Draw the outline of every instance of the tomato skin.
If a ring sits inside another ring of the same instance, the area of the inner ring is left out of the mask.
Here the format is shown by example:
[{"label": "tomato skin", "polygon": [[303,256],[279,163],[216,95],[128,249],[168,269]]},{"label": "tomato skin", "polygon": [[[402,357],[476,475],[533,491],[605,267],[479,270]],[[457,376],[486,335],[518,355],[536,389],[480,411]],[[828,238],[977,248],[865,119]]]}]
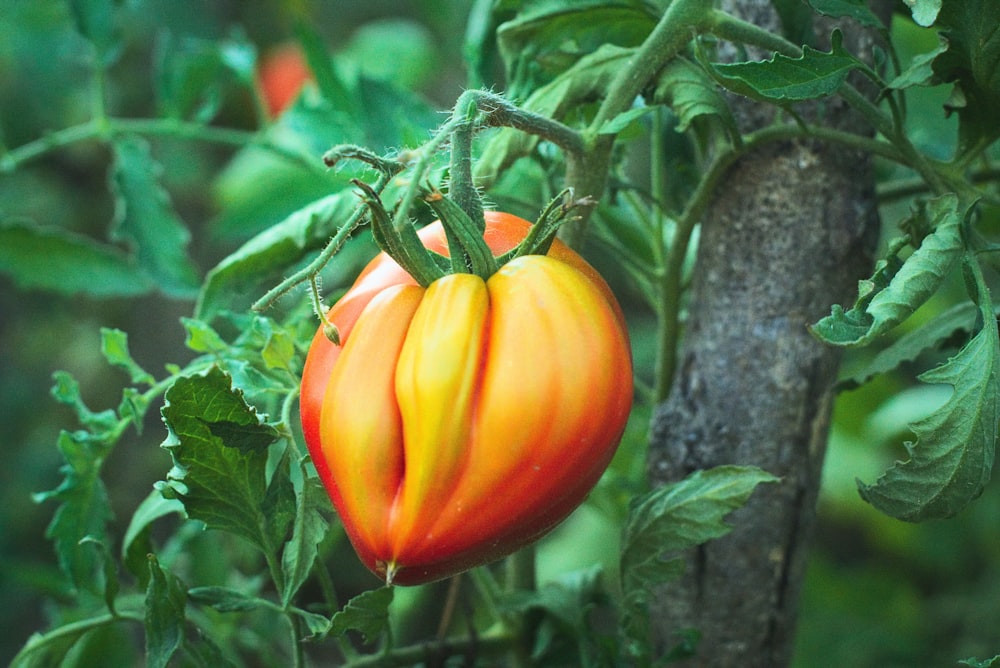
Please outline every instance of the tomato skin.
[{"label": "tomato skin", "polygon": [[305,57],[296,43],[284,43],[268,52],[261,61],[257,74],[260,90],[270,116],[274,119],[293,103],[306,83],[313,78]]},{"label": "tomato skin", "polygon": [[[333,345],[319,328],[302,373],[301,424],[312,458],[361,560],[380,577],[401,585],[429,582],[499,558],[535,540],[559,523],[585,498],[613,456],[632,405],[632,370],[628,339],[621,311],[604,280],[581,258],[557,240],[547,256],[525,256],[508,263],[486,281],[470,274],[451,274],[423,289],[385,254],[377,256],[327,316],[340,330],[342,346]],[[496,255],[515,247],[531,224],[508,214],[488,212],[485,239]],[[419,232],[430,249],[447,252],[443,232],[437,223]]]}]

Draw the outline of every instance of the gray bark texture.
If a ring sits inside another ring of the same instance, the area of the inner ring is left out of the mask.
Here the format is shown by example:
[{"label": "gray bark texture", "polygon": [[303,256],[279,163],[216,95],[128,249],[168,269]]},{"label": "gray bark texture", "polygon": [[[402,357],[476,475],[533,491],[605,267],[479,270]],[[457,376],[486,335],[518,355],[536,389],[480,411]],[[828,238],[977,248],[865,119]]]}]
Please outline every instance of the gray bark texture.
[{"label": "gray bark texture", "polygon": [[[703,219],[695,278],[672,393],[654,415],[648,467],[654,485],[679,480],[695,470],[726,464],[754,465],[782,478],[780,483],[760,486],[746,507],[730,515],[731,534],[684,554],[688,566],[680,581],[664,585],[652,597],[653,655],[662,657],[676,645],[679,631],[695,627],[701,634],[697,655],[680,666],[743,667],[786,666],[791,660],[797,607],[819,486],[839,357],[838,351],[813,339],[806,326],[828,313],[831,303],[850,303],[856,294],[857,280],[870,272],[878,228],[871,160],[866,155],[837,146],[803,141],[768,145],[735,163]],[[811,120],[858,132],[867,126],[836,98],[822,101],[806,111]],[[723,3],[728,11],[773,30],[780,30],[770,2],[745,1]],[[736,111],[745,131],[771,122],[771,112],[753,102],[735,100]],[[855,53],[871,53],[871,39],[854,24],[844,23],[845,45]],[[817,34],[830,35],[830,24],[817,26]]]}]

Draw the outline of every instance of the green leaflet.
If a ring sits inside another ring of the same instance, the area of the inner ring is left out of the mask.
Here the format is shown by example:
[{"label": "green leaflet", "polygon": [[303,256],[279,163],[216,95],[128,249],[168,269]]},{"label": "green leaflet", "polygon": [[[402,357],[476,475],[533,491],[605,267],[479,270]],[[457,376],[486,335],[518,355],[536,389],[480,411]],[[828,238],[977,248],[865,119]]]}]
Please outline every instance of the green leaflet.
[{"label": "green leaflet", "polygon": [[184,637],[186,590],[175,575],[161,566],[154,555],[148,555],[150,579],[146,591],[144,624],[146,637],[146,665],[151,668],[166,668],[172,655],[182,644]]},{"label": "green leaflet", "polygon": [[922,382],[949,384],[954,391],[943,407],[911,426],[918,441],[905,444],[911,458],[894,465],[882,474],[874,485],[859,484],[859,491],[862,497],[882,512],[902,520],[916,522],[953,516],[981,494],[990,477],[994,459],[1000,409],[1000,361],[997,324],[989,294],[978,266],[973,258],[966,258],[967,267],[974,281],[982,328],[956,356],[943,365],[919,376]]},{"label": "green leaflet", "polygon": [[911,362],[927,351],[936,350],[958,332],[968,333],[973,331],[980,310],[972,302],[963,302],[944,311],[919,327],[909,331],[877,354],[862,367],[840,382],[842,389],[860,386],[875,376],[892,371],[904,363]]},{"label": "green leaflet", "polygon": [[266,479],[268,448],[280,435],[276,428],[266,423],[243,398],[241,391],[232,387],[230,376],[215,367],[202,375],[179,378],[166,393],[162,414],[170,434],[163,445],[171,454],[175,464],[165,480],[156,486],[168,498],[177,498],[183,503],[188,517],[202,521],[210,528],[228,531],[243,537],[266,553],[274,554],[294,513],[294,500],[275,498],[276,491],[280,486],[286,493],[292,490],[281,485],[283,467],[279,467],[270,485]]},{"label": "green leaflet", "polygon": [[148,142],[138,137],[123,137],[113,142],[115,159],[111,175],[111,189],[116,198],[116,208],[111,235],[113,239],[127,243],[134,253],[139,267],[165,295],[175,297],[193,297],[200,281],[198,274],[187,254],[190,233],[174,210],[167,193],[160,184],[161,167],[152,157]]},{"label": "green leaflet", "polygon": [[241,36],[215,41],[187,36],[181,37],[164,30],[160,35],[154,55],[154,82],[159,110],[163,116],[178,119],[189,119],[199,123],[208,123],[216,117],[224,102],[229,88],[237,82],[243,86],[252,87],[256,60],[255,47]]},{"label": "green leaflet", "polygon": [[136,265],[132,258],[114,245],[100,243],[87,237],[53,227],[44,227],[16,221],[2,221],[0,225],[0,272],[10,276],[20,288],[49,290],[65,295],[86,294],[98,297],[128,297],[149,293],[155,285]]},{"label": "green leaflet", "polygon": [[957,0],[942,4],[935,26],[941,29],[949,44],[949,49],[934,60],[933,67],[935,73],[943,82],[954,82],[954,88],[945,108],[958,114],[959,120],[959,151],[973,150],[984,142],[991,142],[1000,137],[1000,125],[996,121],[996,110],[1000,103],[1000,33],[997,29],[996,17],[1000,15],[1000,0]]},{"label": "green leaflet", "polygon": [[112,65],[122,50],[121,19],[119,8],[122,0],[68,0],[68,6],[76,28],[92,45],[98,60],[102,66]]},{"label": "green leaflet", "polygon": [[856,21],[861,25],[885,31],[886,27],[868,6],[865,0],[808,0],[810,6],[818,13],[836,18],[848,17]]},{"label": "green leaflet", "polygon": [[330,621],[328,633],[334,636],[338,636],[349,630],[355,630],[361,633],[366,643],[370,643],[388,628],[389,621],[388,610],[394,596],[394,589],[390,586],[385,586],[380,588],[366,591],[349,600],[343,608],[335,614]]},{"label": "green leaflet", "polygon": [[835,30],[831,38],[831,52],[819,51],[806,46],[798,59],[778,54],[766,61],[725,64],[706,63],[707,69],[720,84],[731,91],[755,100],[774,103],[786,103],[820,98],[835,94],[852,71],[865,68],[865,65],[842,47],[842,34]]},{"label": "green leaflet", "polygon": [[637,48],[655,27],[657,17],[647,4],[639,0],[555,0],[555,1],[519,7],[517,15],[497,28],[497,44],[507,69],[508,95],[515,99],[527,96],[577,64],[580,60],[609,45]]},{"label": "green leaflet", "polygon": [[[575,107],[596,98],[607,86],[626,61],[635,53],[635,49],[606,44],[582,58],[548,84],[536,90],[522,105],[524,109],[558,120]],[[540,141],[538,137],[509,128],[503,128],[490,138],[476,162],[474,175],[477,184],[487,188],[511,165],[518,159],[531,154]]]},{"label": "green leaflet", "polygon": [[339,225],[349,219],[357,202],[351,193],[344,191],[325,197],[295,212],[279,223],[262,232],[224,259],[209,273],[199,296],[195,310],[196,318],[207,321],[222,310],[240,311],[247,308],[270,286],[278,283],[288,270],[310,251],[322,247]]},{"label": "green leaflet", "polygon": [[127,334],[117,329],[101,328],[101,335],[102,353],[108,363],[122,369],[128,373],[133,384],[140,384],[151,385],[155,382],[155,378],[143,369],[132,357],[129,350]]},{"label": "green leaflet", "polygon": [[902,263],[898,255],[905,244],[905,239],[898,239],[891,243],[888,255],[878,263],[873,277],[859,282],[858,297],[853,307],[846,311],[838,305],[834,306],[831,315],[824,318],[811,327],[811,331],[820,339],[830,344],[844,346],[861,346],[866,345],[907,318],[935,292],[952,269],[963,251],[964,245],[961,230],[966,211],[959,212],[957,195],[948,194],[928,202],[918,215],[926,226],[934,231],[923,238],[911,256]]},{"label": "green leaflet", "polygon": [[683,57],[676,57],[669,62],[659,74],[653,97],[654,101],[667,104],[678,118],[676,132],[684,132],[696,118],[703,116],[718,117],[734,142],[738,140],[739,133],[727,102],[706,71]]},{"label": "green leaflet", "polygon": [[926,27],[933,25],[942,7],[942,0],[904,0],[904,3],[911,9],[913,20],[919,25]]},{"label": "green leaflet", "polygon": [[684,567],[683,559],[677,553],[727,534],[733,528],[724,521],[726,515],[745,504],[756,487],[762,483],[777,482],[778,478],[756,467],[721,466],[708,470],[698,471],[681,481],[661,487],[633,500],[624,536],[620,567],[625,609],[622,627],[634,651],[648,651],[648,631],[649,619],[647,606],[651,587],[680,577]]},{"label": "green leaflet", "polygon": [[284,587],[282,593],[282,603],[286,606],[290,605],[299,589],[308,578],[318,554],[318,546],[326,534],[329,524],[320,512],[319,507],[329,507],[329,500],[318,478],[308,478],[303,483],[301,492],[297,497],[297,504],[292,533],[282,552],[282,570],[284,578]]}]

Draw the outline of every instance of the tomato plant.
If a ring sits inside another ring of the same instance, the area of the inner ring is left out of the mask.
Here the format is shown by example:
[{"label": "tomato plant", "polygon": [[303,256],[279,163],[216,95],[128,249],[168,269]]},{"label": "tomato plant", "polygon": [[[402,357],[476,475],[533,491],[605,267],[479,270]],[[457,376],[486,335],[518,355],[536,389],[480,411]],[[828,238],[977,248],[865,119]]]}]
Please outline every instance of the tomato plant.
[{"label": "tomato plant", "polygon": [[[511,260],[487,280],[465,273],[448,275],[423,288],[385,253],[375,258],[327,317],[340,331],[340,345],[329,341],[322,326],[316,334],[303,372],[301,406],[303,430],[312,458],[362,561],[383,580],[401,584],[419,584],[500,558],[543,535],[578,506],[608,465],[622,433],[632,402],[631,356],[623,316],[606,283],[580,256],[558,241],[546,256],[530,255]],[[531,224],[510,214],[487,212],[485,239],[494,254],[509,251],[525,237]],[[443,225],[436,223],[422,230],[423,242],[432,250],[447,253]]]},{"label": "tomato plant", "polygon": [[[0,599],[7,602],[0,662],[18,667],[103,665],[652,666],[690,658],[698,665],[948,665],[958,655],[995,655],[1000,549],[993,537],[1000,487],[989,485],[1000,431],[1000,353],[996,299],[1000,251],[999,34],[986,17],[1000,14],[1000,0],[851,1],[531,0],[370,3],[244,3],[44,0],[0,3],[0,344],[11,350],[0,367],[0,414],[13,416],[3,474]],[[56,412],[37,400],[54,368]],[[99,369],[127,376],[108,385]]]}]

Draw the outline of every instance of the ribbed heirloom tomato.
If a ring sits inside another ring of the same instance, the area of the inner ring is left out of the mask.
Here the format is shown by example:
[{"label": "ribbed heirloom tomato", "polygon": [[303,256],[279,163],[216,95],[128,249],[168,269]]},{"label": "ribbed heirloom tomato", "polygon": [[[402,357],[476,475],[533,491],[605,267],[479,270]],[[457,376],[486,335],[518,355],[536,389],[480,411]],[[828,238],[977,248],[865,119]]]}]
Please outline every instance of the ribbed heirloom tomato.
[{"label": "ribbed heirloom tomato", "polygon": [[[304,433],[313,461],[362,562],[383,580],[399,584],[417,584],[436,580],[507,555],[545,534],[579,505],[607,467],[621,437],[632,402],[632,370],[629,343],[621,310],[606,283],[582,258],[557,240],[546,255],[527,255],[507,263],[486,281],[472,274],[450,274],[422,288],[385,253],[376,257],[327,316],[339,329],[341,346],[329,341],[320,327],[312,343],[302,378],[301,414]],[[531,223],[507,214],[487,211],[485,241],[496,255],[514,248],[526,235]],[[445,254],[448,248],[440,222],[419,231],[427,248]]]}]

